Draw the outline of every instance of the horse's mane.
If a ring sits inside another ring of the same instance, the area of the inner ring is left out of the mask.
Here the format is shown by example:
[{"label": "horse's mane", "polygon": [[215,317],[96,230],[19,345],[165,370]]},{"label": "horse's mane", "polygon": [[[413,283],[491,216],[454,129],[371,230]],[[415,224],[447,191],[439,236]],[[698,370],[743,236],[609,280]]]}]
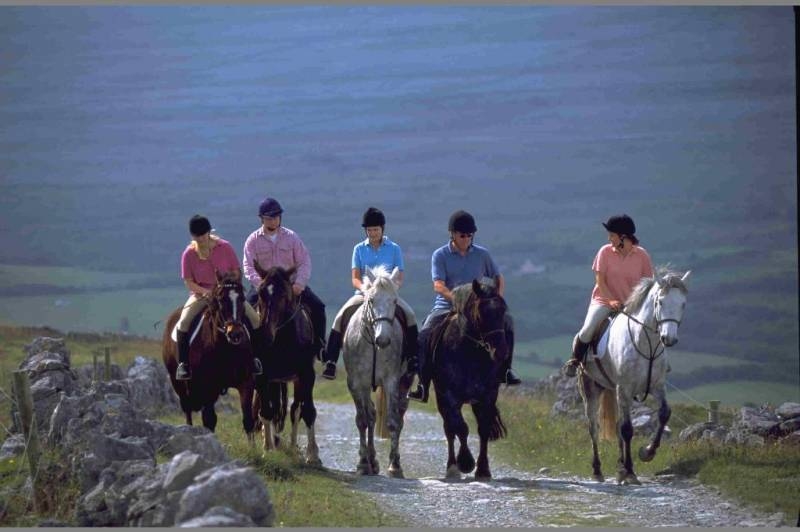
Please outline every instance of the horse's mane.
[{"label": "horse's mane", "polygon": [[[472,289],[472,283],[464,283],[464,284],[454,287],[452,291],[453,297],[453,310],[457,312],[463,312],[468,305],[472,303],[477,296]],[[496,295],[496,284],[494,280],[488,277],[482,277],[479,281],[481,287],[485,293],[492,296]]]},{"label": "horse's mane", "polygon": [[638,283],[625,303],[625,308],[626,312],[635,313],[640,309],[654,283],[660,278],[661,285],[668,289],[675,288],[681,290],[684,294],[688,293],[688,289],[682,280],[682,276],[678,273],[669,269],[669,266],[657,266],[654,277],[645,277]]},{"label": "horse's mane", "polygon": [[372,281],[366,275],[364,278],[364,292],[372,292],[378,289],[388,292],[393,295],[397,295],[398,291],[397,287],[391,278],[391,272],[386,269],[384,265],[379,265],[370,269],[376,280]]}]

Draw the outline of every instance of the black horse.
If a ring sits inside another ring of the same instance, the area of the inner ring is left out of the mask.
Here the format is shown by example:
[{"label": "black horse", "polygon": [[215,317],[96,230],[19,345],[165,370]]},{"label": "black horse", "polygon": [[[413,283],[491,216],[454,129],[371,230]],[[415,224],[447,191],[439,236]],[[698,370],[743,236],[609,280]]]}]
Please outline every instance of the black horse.
[{"label": "black horse", "polygon": [[217,283],[208,300],[208,306],[203,312],[203,320],[198,337],[190,346],[189,357],[192,378],[188,381],[176,381],[175,373],[178,363],[177,344],[171,337],[171,333],[180,316],[181,308],[174,310],[167,319],[162,341],[162,358],[183,411],[188,425],[192,425],[192,411],[202,411],[203,426],[214,432],[217,421],[214,406],[222,391],[230,387],[238,389],[243,419],[243,428],[252,441],[255,422],[251,408],[254,392],[254,384],[252,362],[253,355],[249,335],[241,319],[245,316],[243,287],[236,274],[217,274]]},{"label": "black horse", "polygon": [[292,290],[292,277],[297,269],[276,267],[265,270],[256,262],[254,266],[262,280],[258,288],[258,308],[262,323],[265,349],[257,354],[263,365],[263,375],[256,377],[256,398],[253,407],[254,415],[259,417],[263,424],[265,450],[274,450],[279,440],[277,436],[283,428],[287,411],[287,383],[294,383],[294,399],[290,408],[290,417],[292,425],[291,444],[293,448],[297,445],[297,431],[300,417],[305,422],[307,429],[306,461],[310,464],[321,465],[315,436],[314,425],[316,418],[316,409],[313,403],[313,388],[315,380],[314,361],[317,351],[312,340],[318,332],[313,331],[308,311]]},{"label": "black horse", "polygon": [[[480,444],[475,479],[491,479],[488,457],[488,442],[506,436],[506,429],[496,405],[499,388],[498,374],[503,368],[510,351],[505,332],[506,303],[493,284],[476,281],[454,288],[454,310],[429,336],[431,344],[428,348],[433,357],[433,379],[439,412],[442,417],[448,446],[447,477],[460,477],[460,473],[470,473],[476,465],[467,441],[469,429],[461,413],[462,405],[469,403],[477,420]],[[460,446],[457,458],[454,449],[454,437],[458,437]]]}]

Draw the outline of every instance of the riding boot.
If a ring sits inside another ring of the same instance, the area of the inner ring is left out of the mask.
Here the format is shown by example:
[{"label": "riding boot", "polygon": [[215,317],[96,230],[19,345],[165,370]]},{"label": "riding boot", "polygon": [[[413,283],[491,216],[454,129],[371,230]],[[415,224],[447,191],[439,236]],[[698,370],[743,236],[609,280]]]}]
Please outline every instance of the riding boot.
[{"label": "riding boot", "polygon": [[325,368],[321,376],[326,379],[333,380],[336,378],[336,364],[338,360],[343,338],[341,332],[331,329],[325,349],[322,358],[325,363]]},{"label": "riding boot", "polygon": [[513,371],[511,367],[513,359],[514,335],[513,326],[506,326],[506,338],[509,351],[507,359],[502,368],[499,377],[500,383],[510,386],[515,386],[520,384],[521,380]]},{"label": "riding boot", "polygon": [[189,344],[190,336],[188,332],[177,331],[177,343],[179,364],[176,370],[175,379],[179,381],[191,380],[191,370],[189,364]]},{"label": "riding boot", "polygon": [[426,358],[424,349],[419,349],[418,354],[410,358],[409,359],[409,366],[413,363],[417,363],[418,383],[416,389],[407,393],[407,398],[409,399],[426,403],[428,402],[430,378],[428,368],[426,366]]},{"label": "riding boot", "polygon": [[575,346],[571,359],[566,362],[562,369],[563,373],[568,377],[575,377],[577,373],[577,369],[582,362],[589,348],[589,344],[583,342],[579,339],[576,339]]},{"label": "riding boot", "polygon": [[251,346],[253,353],[253,371],[254,375],[263,375],[263,367],[259,355],[263,356],[264,350],[263,328],[258,329],[250,329]]},{"label": "riding boot", "polygon": [[408,326],[405,332],[403,344],[403,356],[408,362],[407,366],[409,372],[418,372],[418,366],[417,354],[418,348],[418,336],[419,334],[417,325],[415,323],[414,325]]},{"label": "riding boot", "polygon": [[420,376],[416,389],[413,391],[408,392],[407,397],[408,399],[418,401],[423,403],[427,403],[429,398],[429,387],[430,383],[429,380],[424,379]]}]

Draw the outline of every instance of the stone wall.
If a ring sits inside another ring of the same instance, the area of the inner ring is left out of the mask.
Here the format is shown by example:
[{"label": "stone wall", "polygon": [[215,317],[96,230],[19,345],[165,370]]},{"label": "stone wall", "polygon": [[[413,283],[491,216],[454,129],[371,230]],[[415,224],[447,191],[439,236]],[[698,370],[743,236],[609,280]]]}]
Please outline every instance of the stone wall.
[{"label": "stone wall", "polygon": [[[203,427],[175,426],[153,421],[150,417],[165,409],[178,410],[178,402],[162,363],[146,357],[137,357],[121,378],[107,382],[91,382],[91,371],[71,369],[70,356],[63,339],[41,337],[26,346],[27,356],[19,366],[29,374],[40,440],[61,451],[80,487],[80,497],[76,506],[73,526],[272,526],[274,511],[264,479],[252,469],[228,456],[215,436]],[[0,458],[20,453],[24,450],[22,434],[16,434],[7,439],[0,450]],[[163,463],[157,464],[157,455]]]}]

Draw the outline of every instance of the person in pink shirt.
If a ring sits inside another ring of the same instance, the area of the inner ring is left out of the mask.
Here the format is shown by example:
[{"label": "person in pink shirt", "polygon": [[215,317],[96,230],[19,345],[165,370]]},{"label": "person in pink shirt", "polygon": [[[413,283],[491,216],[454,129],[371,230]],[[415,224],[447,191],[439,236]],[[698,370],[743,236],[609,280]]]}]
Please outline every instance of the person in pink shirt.
[{"label": "person in pink shirt", "polygon": [[259,205],[258,215],[261,221],[261,226],[250,234],[244,243],[243,269],[245,277],[252,283],[246,299],[255,306],[258,297],[256,291],[262,279],[254,268],[255,261],[265,270],[277,266],[286,269],[295,266],[297,269],[293,283],[293,291],[309,309],[315,338],[315,348],[319,353],[318,358],[322,356],[322,351],[325,346],[326,317],[324,304],[308,285],[311,274],[311,259],[308,250],[298,235],[292,230],[282,226],[282,207],[276,199],[268,197]]},{"label": "person in pink shirt", "polygon": [[[190,219],[189,228],[192,240],[183,252],[181,259],[181,276],[190,292],[190,296],[183,308],[177,324],[177,342],[179,362],[176,372],[176,380],[191,380],[191,374],[188,362],[189,350],[189,328],[196,315],[206,307],[208,298],[217,282],[216,272],[235,272],[242,279],[238,259],[230,243],[216,235],[211,234],[212,229],[208,218],[196,214]],[[257,312],[249,303],[245,302],[245,312],[253,330],[259,327],[259,318]],[[254,358],[254,366],[256,374],[261,374],[260,360]]]},{"label": "person in pink shirt", "polygon": [[640,240],[634,235],[636,230],[634,222],[626,213],[610,217],[603,225],[607,231],[609,243],[599,249],[592,266],[595,276],[595,284],[591,296],[590,304],[582,327],[579,332],[571,358],[563,367],[564,374],[573,378],[577,373],[577,369],[583,361],[597,326],[614,312],[622,310],[625,301],[642,278],[653,276],[653,267],[650,257],[644,248],[638,245]]}]

